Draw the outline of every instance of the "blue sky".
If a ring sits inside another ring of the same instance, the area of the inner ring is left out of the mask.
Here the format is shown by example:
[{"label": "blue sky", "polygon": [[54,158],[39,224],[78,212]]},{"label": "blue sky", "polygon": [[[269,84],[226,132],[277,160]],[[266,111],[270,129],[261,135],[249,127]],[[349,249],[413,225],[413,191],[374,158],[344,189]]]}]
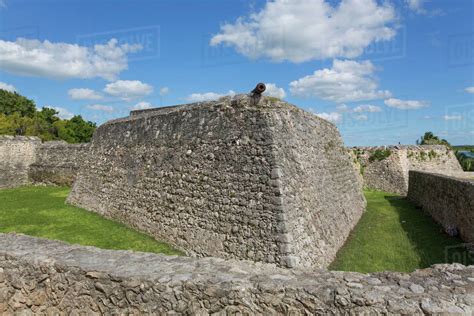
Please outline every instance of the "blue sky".
[{"label": "blue sky", "polygon": [[430,130],[456,144],[474,144],[474,2],[470,0],[352,0],[332,1],[326,0],[216,1],[0,1],[0,87],[15,90],[35,101],[37,105],[57,108],[65,118],[76,113],[100,124],[109,119],[126,116],[131,109],[170,105],[215,98],[228,93],[247,93],[258,82],[271,83],[269,93],[332,121],[337,124],[347,145],[411,144],[426,131]]}]

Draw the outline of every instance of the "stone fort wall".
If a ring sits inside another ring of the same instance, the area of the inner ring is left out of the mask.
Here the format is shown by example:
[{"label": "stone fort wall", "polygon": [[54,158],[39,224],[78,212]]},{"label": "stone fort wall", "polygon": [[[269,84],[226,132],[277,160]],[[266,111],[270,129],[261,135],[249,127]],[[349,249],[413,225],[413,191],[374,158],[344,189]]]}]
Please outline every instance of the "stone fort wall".
[{"label": "stone fort wall", "polygon": [[204,315],[212,314],[275,315],[279,314],[308,315],[472,315],[474,311],[474,266],[464,266],[460,264],[438,265],[408,274],[391,272],[365,274],[311,269],[304,270],[279,268],[274,265],[212,258],[196,258],[168,256],[138,252],[109,250],[65,244],[61,242],[18,235],[0,235],[0,314],[92,315],[105,314],[171,314]]},{"label": "stone fort wall", "polygon": [[[452,150],[443,145],[423,145],[419,146],[357,147],[351,148],[355,163],[360,170],[364,180],[364,185],[368,188],[406,195],[408,191],[408,184],[409,180],[408,173],[411,170],[427,171],[451,175],[463,176],[463,170]],[[391,155],[382,160],[378,160],[370,161],[370,157],[378,150],[389,150]]]},{"label": "stone fort wall", "polygon": [[408,199],[420,206],[445,228],[447,232],[452,234],[459,233],[460,237],[467,242],[474,243],[474,172],[471,179],[460,179],[443,175],[416,171],[410,171],[409,175],[410,179],[409,182]]},{"label": "stone fort wall", "polygon": [[0,188],[13,187],[24,185],[29,183],[28,171],[30,165],[34,163],[36,159],[36,148],[42,143],[37,137],[23,137],[19,136],[15,137],[11,136],[0,136]]},{"label": "stone fort wall", "polygon": [[88,144],[68,144],[64,142],[55,141],[42,143],[39,138],[35,137],[13,136],[0,136],[0,188],[16,187],[23,185],[41,183],[63,185],[71,185],[77,172],[79,166],[82,162],[88,150]]},{"label": "stone fort wall", "polygon": [[88,152],[89,144],[69,144],[63,141],[51,141],[40,144],[36,151],[36,161],[31,165],[28,173],[30,180],[34,183],[38,183],[62,185],[72,185],[77,174],[80,166],[84,162],[85,156]]},{"label": "stone fort wall", "polygon": [[328,266],[363,212],[365,203],[361,188],[336,127],[332,124],[286,103],[263,97],[258,104],[246,95],[210,102],[134,112],[128,118],[111,121],[99,127],[94,135],[89,154],[67,200],[73,204],[125,223],[185,251],[190,255],[245,259],[268,262],[288,267],[301,266]]}]

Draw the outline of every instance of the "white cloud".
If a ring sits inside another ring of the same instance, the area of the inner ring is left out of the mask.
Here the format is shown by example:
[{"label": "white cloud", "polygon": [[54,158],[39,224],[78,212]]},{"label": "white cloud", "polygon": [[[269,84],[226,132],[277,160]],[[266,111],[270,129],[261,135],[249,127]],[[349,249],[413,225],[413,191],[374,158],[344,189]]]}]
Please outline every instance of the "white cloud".
[{"label": "white cloud", "polygon": [[168,87],[161,87],[159,91],[160,96],[164,96],[168,94],[170,90]]},{"label": "white cloud", "polygon": [[103,91],[111,95],[128,101],[134,99],[143,97],[148,95],[153,92],[153,87],[150,85],[137,80],[119,80],[112,83],[107,84]]},{"label": "white cloud", "polygon": [[316,113],[317,116],[324,119],[329,121],[335,123],[339,122],[341,120],[342,116],[340,113],[334,112],[329,113],[323,112],[321,113]]},{"label": "white cloud", "polygon": [[0,69],[19,75],[36,76],[59,79],[72,78],[78,78],[82,79],[98,77],[108,80],[115,80],[119,73],[128,68],[127,54],[141,49],[140,45],[118,45],[118,41],[114,39],[103,45],[96,45],[92,48],[66,43],[53,43],[46,40],[42,42],[37,40],[19,38],[15,42],[0,40]]},{"label": "white cloud", "polygon": [[[194,93],[188,96],[186,99],[189,102],[198,102],[211,101],[216,100],[227,95],[213,92],[207,92],[205,93]],[[229,90],[227,94],[231,96],[235,95],[235,91]]]},{"label": "white cloud", "polygon": [[153,108],[152,104],[148,102],[140,102],[136,104],[133,106],[129,108],[132,110],[141,110]]},{"label": "white cloud", "polygon": [[444,14],[443,10],[440,9],[428,10],[424,8],[424,4],[428,1],[424,0],[405,0],[406,3],[409,9],[418,14],[428,15],[430,17],[440,16]]},{"label": "white cloud", "polygon": [[360,113],[367,112],[371,113],[380,112],[383,110],[380,107],[368,104],[364,104],[358,106],[353,109],[353,112]]},{"label": "white cloud", "polygon": [[266,83],[266,90],[264,93],[264,95],[266,95],[279,98],[280,99],[281,99],[285,98],[286,94],[285,90],[282,88],[276,86],[276,84],[272,83]]},{"label": "white cloud", "polygon": [[423,8],[424,0],[406,0],[406,2],[410,10],[412,10],[418,13],[424,13],[425,11]]},{"label": "white cloud", "polygon": [[355,119],[359,121],[366,121],[368,120],[368,116],[363,114],[355,116]]},{"label": "white cloud", "polygon": [[447,121],[452,120],[461,120],[464,118],[460,115],[445,115],[444,114],[443,119]]},{"label": "white cloud", "polygon": [[0,9],[5,8],[7,7],[6,2],[5,0],[0,0]]},{"label": "white cloud", "polygon": [[0,82],[0,89],[1,89],[11,92],[15,92],[17,91],[15,87],[12,85],[2,82]]},{"label": "white cloud", "polygon": [[212,37],[210,45],[226,44],[233,47],[240,53],[251,58],[267,57],[275,61],[288,60],[294,62],[302,62],[316,59],[337,58],[354,58],[360,56],[371,43],[390,40],[395,36],[396,32],[393,26],[396,16],[394,8],[387,2],[380,5],[374,0],[343,0],[335,7],[325,0],[276,0],[268,1],[262,10],[247,17],[239,17],[235,23],[227,23],[221,26],[220,33]]},{"label": "white cloud", "polygon": [[304,77],[290,83],[290,90],[295,96],[310,97],[315,97],[330,101],[339,102],[363,101],[390,97],[391,93],[386,90],[378,90],[378,83],[374,75],[376,70],[374,65],[369,61],[360,62],[347,60],[343,61],[334,59],[332,68],[327,68],[315,71],[314,74]]},{"label": "white cloud", "polygon": [[67,92],[71,99],[78,100],[98,100],[104,98],[99,93],[91,89],[83,88],[73,88],[75,89],[71,89]]},{"label": "white cloud", "polygon": [[114,108],[111,106],[104,105],[98,104],[95,104],[91,105],[87,105],[87,108],[92,110],[99,111],[107,112],[109,113],[114,111]]},{"label": "white cloud", "polygon": [[474,94],[474,86],[469,87],[465,88],[465,92],[469,93]]},{"label": "white cloud", "polygon": [[58,113],[58,117],[60,117],[62,119],[71,119],[74,115],[73,113],[66,109],[61,107],[46,107],[56,110]]},{"label": "white cloud", "polygon": [[399,109],[404,109],[411,110],[423,108],[429,106],[429,103],[425,101],[411,100],[402,100],[394,98],[391,98],[384,101],[384,102],[387,106]]}]

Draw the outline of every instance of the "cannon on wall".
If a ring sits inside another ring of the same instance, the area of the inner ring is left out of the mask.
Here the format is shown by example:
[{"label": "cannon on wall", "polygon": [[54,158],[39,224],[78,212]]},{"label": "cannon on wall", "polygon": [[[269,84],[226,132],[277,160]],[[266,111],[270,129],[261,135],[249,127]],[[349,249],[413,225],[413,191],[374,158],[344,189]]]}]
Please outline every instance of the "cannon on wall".
[{"label": "cannon on wall", "polygon": [[251,91],[252,96],[256,97],[261,96],[261,95],[266,89],[266,85],[263,83],[258,83],[255,88]]}]

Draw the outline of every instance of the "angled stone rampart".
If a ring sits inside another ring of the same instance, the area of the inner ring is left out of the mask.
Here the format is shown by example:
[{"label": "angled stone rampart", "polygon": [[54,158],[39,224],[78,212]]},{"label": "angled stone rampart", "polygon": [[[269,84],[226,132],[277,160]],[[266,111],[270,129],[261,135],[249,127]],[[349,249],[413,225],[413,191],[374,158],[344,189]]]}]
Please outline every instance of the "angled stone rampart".
[{"label": "angled stone rampart", "polygon": [[336,127],[332,124],[287,103],[268,98],[258,100],[241,95],[233,98],[224,98],[218,101],[133,112],[130,117],[109,122],[99,127],[94,135],[89,154],[68,198],[69,202],[125,223],[184,250],[190,255],[246,259],[274,263],[287,267],[304,266],[328,266],[363,212],[365,203],[360,184]]},{"label": "angled stone rampart", "polygon": [[[410,170],[426,171],[431,172],[462,177],[465,176],[461,166],[455,156],[453,151],[444,145],[401,145],[397,146],[361,147],[355,147],[350,149],[355,157],[355,162],[363,177],[365,186],[370,189],[378,190],[406,195],[408,191],[408,186],[409,178],[408,174]],[[390,155],[382,159],[371,159],[376,151],[390,151]]]}]

